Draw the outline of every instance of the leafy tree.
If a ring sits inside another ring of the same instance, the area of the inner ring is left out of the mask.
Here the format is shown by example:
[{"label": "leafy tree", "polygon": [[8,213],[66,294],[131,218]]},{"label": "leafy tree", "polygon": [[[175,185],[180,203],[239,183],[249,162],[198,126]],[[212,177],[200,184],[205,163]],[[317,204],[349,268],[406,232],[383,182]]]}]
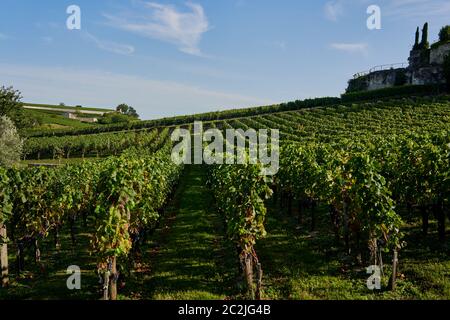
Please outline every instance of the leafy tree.
[{"label": "leafy tree", "polygon": [[6,87],[2,86],[1,88],[0,86],[0,116],[8,116],[13,112],[21,108],[21,94],[19,91],[15,90],[11,87]]},{"label": "leafy tree", "polygon": [[439,36],[440,42],[446,42],[450,41],[450,25],[449,25],[442,27],[439,33]]},{"label": "leafy tree", "polygon": [[13,121],[16,127],[19,128],[34,127],[37,123],[36,119],[32,117],[22,108],[21,98],[21,93],[17,90],[15,90],[11,87],[6,87],[2,86],[0,89],[0,116],[6,116]]},{"label": "leafy tree", "polygon": [[139,118],[139,116],[136,111],[133,107],[129,106],[126,104],[119,104],[121,105],[117,106],[116,111],[121,113],[122,114],[130,116],[135,118]]},{"label": "leafy tree", "polygon": [[127,114],[128,111],[130,107],[126,104],[121,104],[116,107],[116,111],[119,112],[123,114]]},{"label": "leafy tree", "polygon": [[18,134],[13,122],[6,116],[1,116],[0,119],[0,166],[10,166],[19,161],[22,152],[23,142]]},{"label": "leafy tree", "polygon": [[139,118],[139,116],[136,111],[133,107],[130,107],[128,113],[128,115],[135,118]]}]

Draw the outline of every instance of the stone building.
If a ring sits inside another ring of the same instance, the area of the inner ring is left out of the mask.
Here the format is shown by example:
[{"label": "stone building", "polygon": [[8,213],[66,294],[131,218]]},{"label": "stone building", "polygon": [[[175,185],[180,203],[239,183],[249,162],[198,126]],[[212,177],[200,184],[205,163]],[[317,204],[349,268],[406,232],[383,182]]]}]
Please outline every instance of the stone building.
[{"label": "stone building", "polygon": [[93,117],[92,118],[86,117],[81,117],[77,116],[77,114],[73,112],[65,112],[64,111],[63,116],[69,119],[76,120],[81,121],[79,122],[92,123],[97,123],[98,121],[98,119]]},{"label": "stone building", "polygon": [[450,54],[450,41],[440,41],[434,44],[430,47],[428,40],[428,23],[426,23],[422,30],[422,40],[419,42],[420,35],[419,28],[417,28],[415,42],[408,59],[408,63],[387,65],[375,67],[368,71],[356,74],[349,82],[347,92],[366,91],[379,89],[396,86],[408,85],[444,84],[446,81],[444,77],[443,66],[445,57]]}]

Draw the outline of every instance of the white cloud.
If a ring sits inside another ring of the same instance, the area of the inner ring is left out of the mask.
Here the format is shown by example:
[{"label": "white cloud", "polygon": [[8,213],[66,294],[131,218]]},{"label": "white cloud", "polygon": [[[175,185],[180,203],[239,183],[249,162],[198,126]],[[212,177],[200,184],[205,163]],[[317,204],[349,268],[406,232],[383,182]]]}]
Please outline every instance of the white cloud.
[{"label": "white cloud", "polygon": [[144,9],[150,9],[150,18],[146,17],[142,17],[126,18],[122,16],[104,15],[109,21],[112,26],[150,38],[156,39],[176,45],[180,51],[188,54],[200,56],[202,55],[199,45],[203,34],[209,30],[209,23],[203,8],[200,4],[186,3],[191,12],[182,12],[172,5],[159,4],[154,2],[144,2]]},{"label": "white cloud", "polygon": [[8,36],[2,33],[0,33],[0,40],[5,40],[9,38]]},{"label": "white cloud", "polygon": [[59,24],[55,22],[36,22],[35,25],[37,28],[42,29],[49,29],[49,28],[53,29],[57,29],[59,26]]},{"label": "white cloud", "polygon": [[284,41],[276,41],[272,43],[272,45],[278,48],[283,51],[285,51],[287,48],[287,43]]},{"label": "white cloud", "polygon": [[450,1],[446,0],[379,0],[377,4],[369,0],[329,0],[324,7],[324,14],[327,19],[333,21],[338,21],[344,14],[347,10],[351,10],[352,7],[367,6],[370,4],[376,4],[381,7],[383,16],[401,19],[422,21],[434,19],[440,19],[445,22],[450,14]]},{"label": "white cloud", "polygon": [[330,1],[326,3],[324,8],[325,16],[328,19],[332,21],[337,21],[339,17],[343,14],[344,11],[342,2],[340,0],[336,0],[334,1]]},{"label": "white cloud", "polygon": [[110,41],[101,40],[91,34],[87,32],[85,32],[82,36],[84,39],[95,44],[97,47],[103,50],[118,54],[127,55],[134,53],[135,49],[133,46],[125,44],[118,43]]},{"label": "white cloud", "polygon": [[276,41],[265,41],[262,43],[266,46],[277,49],[277,50],[286,51],[288,46],[286,42],[284,41],[280,41],[274,40]]},{"label": "white cloud", "polygon": [[367,55],[368,53],[368,44],[366,43],[332,43],[331,46],[334,49],[345,52],[350,53],[357,53]]},{"label": "white cloud", "polygon": [[46,43],[49,44],[53,43],[54,39],[52,37],[48,36],[44,36],[43,38],[42,36],[42,40]]},{"label": "white cloud", "polygon": [[447,18],[450,14],[450,2],[447,0],[392,0],[387,4],[385,12],[387,16],[394,16],[403,18],[418,19],[423,19],[440,18],[438,17]]},{"label": "white cloud", "polygon": [[206,89],[177,82],[163,81],[131,75],[112,73],[96,70],[84,70],[69,68],[45,67],[4,64],[0,64],[0,83],[8,86],[12,85],[23,93],[25,102],[58,103],[63,102],[67,104],[106,107],[113,107],[123,102],[134,106],[144,119],[157,118],[166,116],[181,115],[243,107],[273,104],[271,100],[237,94]]}]

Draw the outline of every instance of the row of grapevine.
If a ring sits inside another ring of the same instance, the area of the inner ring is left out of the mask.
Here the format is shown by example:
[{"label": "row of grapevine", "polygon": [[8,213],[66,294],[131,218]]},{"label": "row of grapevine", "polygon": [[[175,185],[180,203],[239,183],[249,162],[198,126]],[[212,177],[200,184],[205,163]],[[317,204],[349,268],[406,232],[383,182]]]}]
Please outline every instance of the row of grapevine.
[{"label": "row of grapevine", "polygon": [[239,256],[240,268],[243,273],[247,288],[247,292],[250,298],[260,298],[262,275],[262,269],[255,250],[256,241],[266,235],[266,231],[264,226],[265,222],[266,209],[264,201],[270,197],[272,192],[261,173],[261,166],[248,164],[246,165],[225,165],[215,165],[210,168],[209,183],[213,192],[219,212],[223,214],[226,224],[227,232],[228,236],[236,245]]},{"label": "row of grapevine", "polygon": [[[298,201],[312,201],[325,203],[330,206],[330,214],[337,240],[340,236],[340,229],[343,229],[346,251],[350,252],[351,232],[355,233],[355,239],[360,240],[367,239],[366,243],[370,243],[371,257],[376,257],[376,239],[383,239],[388,247],[395,248],[400,247],[400,235],[401,219],[394,210],[394,203],[385,178],[381,174],[375,159],[363,151],[341,149],[319,144],[321,145],[288,145],[282,148],[280,170],[276,180],[278,189],[286,193]],[[361,251],[363,243],[355,243],[356,249]],[[357,252],[363,257],[364,251]]]},{"label": "row of grapevine", "polygon": [[24,148],[24,158],[27,159],[63,158],[92,156],[103,157],[113,155],[119,155],[122,151],[131,147],[152,148],[154,151],[159,149],[169,134],[169,129],[167,128],[160,132],[156,129],[148,132],[132,132],[110,133],[95,135],[70,136],[56,137],[30,138],[25,141]]},{"label": "row of grapevine", "polygon": [[171,148],[169,144],[154,156],[144,157],[141,151],[137,149],[126,153],[118,159],[110,159],[99,177],[94,226],[95,231],[92,242],[93,249],[99,259],[99,270],[111,279],[110,284],[111,298],[115,299],[116,293],[117,269],[116,264],[118,258],[127,257],[130,252],[135,250],[141,242],[146,231],[153,228],[161,216],[160,210],[162,209],[179,178],[182,166],[176,166],[172,161],[170,155]]},{"label": "row of grapevine", "polygon": [[[84,162],[78,165],[53,168],[0,169],[2,178],[0,224],[3,230],[8,230],[8,236],[6,243],[16,248],[18,273],[24,269],[24,248],[34,247],[36,264],[40,262],[40,242],[52,233],[55,237],[55,247],[59,247],[59,233],[65,224],[70,230],[72,241],[76,242],[76,226],[81,224],[91,235],[90,253],[98,260],[98,272],[104,276],[104,298],[116,299],[117,293],[116,285],[118,277],[117,263],[128,259],[131,253],[138,249],[146,233],[156,226],[162,214],[162,210],[169,199],[182,171],[182,166],[175,165],[171,159],[171,143],[167,142],[162,148],[155,153],[146,149],[138,148],[130,148],[118,157],[110,157],[104,160]],[[2,267],[6,266],[7,262],[2,261]]]}]

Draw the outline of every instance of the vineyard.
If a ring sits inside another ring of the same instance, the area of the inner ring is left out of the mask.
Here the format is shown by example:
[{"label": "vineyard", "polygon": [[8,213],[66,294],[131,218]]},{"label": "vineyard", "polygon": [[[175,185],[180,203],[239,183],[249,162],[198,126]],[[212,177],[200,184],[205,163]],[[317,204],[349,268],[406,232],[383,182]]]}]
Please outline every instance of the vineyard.
[{"label": "vineyard", "polygon": [[[76,134],[28,137],[25,142],[23,159],[83,158],[82,162],[51,168],[1,168],[0,210],[2,285],[0,298],[149,299],[450,299],[450,250],[448,220],[450,216],[450,98],[441,96],[340,104],[338,100],[324,99],[320,105],[310,102],[282,105],[273,112],[245,110],[221,114],[209,114],[150,122],[147,128],[120,128],[121,131],[97,132],[92,128]],[[205,129],[280,129],[280,170],[271,178],[261,175],[261,164],[229,165],[176,165],[171,159],[172,146],[171,133],[176,127],[192,128],[192,120],[206,119]],[[66,287],[66,268],[76,264],[82,269],[83,289],[70,291]],[[382,289],[373,291],[366,287],[367,266],[378,266],[383,274]],[[58,296],[46,293],[51,288]]]}]

